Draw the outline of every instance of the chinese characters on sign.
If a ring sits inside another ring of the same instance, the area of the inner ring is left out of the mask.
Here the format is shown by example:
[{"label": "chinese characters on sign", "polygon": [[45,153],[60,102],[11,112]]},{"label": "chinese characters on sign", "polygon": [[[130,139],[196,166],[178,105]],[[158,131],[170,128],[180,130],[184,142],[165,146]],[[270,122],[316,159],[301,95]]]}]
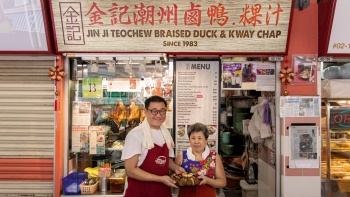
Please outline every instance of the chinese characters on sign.
[{"label": "chinese characters on sign", "polygon": [[[132,51],[139,50],[150,51],[188,51],[194,48],[198,51],[210,51],[217,41],[232,47],[214,46],[214,52],[226,51],[257,52],[263,48],[263,52],[285,52],[288,31],[291,6],[291,0],[280,0],[275,2],[250,0],[243,2],[236,0],[229,3],[224,1],[220,2],[196,1],[197,2],[179,0],[171,3],[165,2],[135,1],[95,1],[91,0],[70,2],[66,0],[52,0],[52,5],[59,51]],[[274,45],[266,46],[267,39],[275,41]],[[141,44],[152,44],[140,48]],[[77,48],[71,45],[84,45]]]},{"label": "chinese characters on sign", "polygon": [[64,23],[63,29],[64,39],[64,43],[67,45],[83,45],[85,44],[83,28],[82,24],[82,20],[80,3],[60,3],[61,13],[61,19]]}]

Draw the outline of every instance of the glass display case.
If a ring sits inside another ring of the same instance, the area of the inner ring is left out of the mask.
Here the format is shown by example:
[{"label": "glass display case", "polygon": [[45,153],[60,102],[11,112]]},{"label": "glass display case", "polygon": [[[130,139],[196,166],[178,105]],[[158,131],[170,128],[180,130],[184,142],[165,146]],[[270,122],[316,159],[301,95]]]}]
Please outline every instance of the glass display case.
[{"label": "glass display case", "polygon": [[326,104],[327,106],[328,127],[329,157],[329,178],[332,180],[350,180],[350,99],[348,100],[327,100]]},{"label": "glass display case", "polygon": [[342,193],[349,193],[350,191],[349,183],[350,179],[350,99],[323,99],[322,106],[322,117],[321,138],[322,142],[321,151],[321,175],[323,192],[322,190],[322,196],[336,196]]},{"label": "glass display case", "polygon": [[[92,57],[92,55],[84,57],[76,57],[69,59],[70,67],[72,71],[70,76],[69,107],[70,114],[69,121],[69,155],[72,160],[73,166],[69,171],[75,170],[79,172],[87,172],[90,177],[97,177],[102,180],[103,178],[112,179],[112,183],[119,179],[115,176],[119,170],[124,169],[124,163],[121,159],[121,156],[126,136],[131,130],[141,124],[145,120],[144,103],[147,98],[153,95],[157,95],[163,97],[168,104],[166,113],[167,119],[163,125],[172,132],[173,112],[172,94],[173,76],[172,62],[166,62],[160,57],[135,57]],[[111,188],[108,193],[122,193],[123,191],[120,186],[116,189]],[[97,193],[104,191],[100,188]]]}]

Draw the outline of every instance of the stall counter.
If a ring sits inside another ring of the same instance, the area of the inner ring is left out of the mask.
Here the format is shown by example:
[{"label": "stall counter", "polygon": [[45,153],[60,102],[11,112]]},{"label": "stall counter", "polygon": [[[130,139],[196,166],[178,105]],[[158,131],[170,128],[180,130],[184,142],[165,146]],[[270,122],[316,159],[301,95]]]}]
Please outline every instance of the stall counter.
[{"label": "stall counter", "polygon": [[[89,195],[83,194],[85,195],[61,195],[61,197],[83,196],[96,197],[124,197],[124,194],[122,193],[118,193],[104,192],[98,191],[93,194]],[[225,197],[225,195],[222,189],[216,189],[217,193],[217,197]],[[178,189],[174,188],[172,190],[172,197],[177,197],[178,195]]]}]

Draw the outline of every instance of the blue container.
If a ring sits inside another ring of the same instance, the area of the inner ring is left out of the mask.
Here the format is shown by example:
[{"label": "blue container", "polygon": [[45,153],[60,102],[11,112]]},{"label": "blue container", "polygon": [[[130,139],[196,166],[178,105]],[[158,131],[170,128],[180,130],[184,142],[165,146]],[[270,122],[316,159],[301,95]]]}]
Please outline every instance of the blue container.
[{"label": "blue container", "polygon": [[88,173],[86,172],[74,172],[67,175],[67,176],[62,179],[63,185],[64,194],[78,194],[80,193],[80,189],[79,185],[86,179],[88,178]]}]

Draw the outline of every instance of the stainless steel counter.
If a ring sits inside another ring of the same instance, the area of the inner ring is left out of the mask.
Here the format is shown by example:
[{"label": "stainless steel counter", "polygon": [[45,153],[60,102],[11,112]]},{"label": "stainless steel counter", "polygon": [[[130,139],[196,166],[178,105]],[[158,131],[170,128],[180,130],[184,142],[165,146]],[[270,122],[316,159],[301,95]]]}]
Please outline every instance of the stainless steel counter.
[{"label": "stainless steel counter", "polygon": [[[225,195],[222,189],[216,189],[217,197],[225,197]],[[172,195],[173,197],[177,197],[178,195],[179,190],[176,188],[172,188]]]},{"label": "stainless steel counter", "polygon": [[[89,195],[86,194],[82,195],[61,195],[61,197],[65,197],[80,196],[98,197],[124,197],[124,193],[118,193],[104,192],[98,191],[93,194]],[[217,197],[225,197],[225,195],[222,189],[216,189],[217,193]],[[178,189],[174,188],[172,188],[172,195],[173,197],[177,197],[178,195]]]},{"label": "stainless steel counter", "polygon": [[[93,194],[89,195],[85,194],[77,195],[73,195],[74,196],[81,196],[98,197],[124,197],[124,193],[113,193],[109,191],[105,192],[97,191]],[[225,197],[225,194],[221,188],[220,189],[216,189],[217,195],[217,197]],[[177,197],[178,195],[179,189],[175,188],[172,188],[172,197]],[[72,195],[66,195],[61,195],[61,197],[72,197]],[[127,180],[125,183],[125,189],[127,188]],[[125,192],[125,190],[123,191]]]}]

